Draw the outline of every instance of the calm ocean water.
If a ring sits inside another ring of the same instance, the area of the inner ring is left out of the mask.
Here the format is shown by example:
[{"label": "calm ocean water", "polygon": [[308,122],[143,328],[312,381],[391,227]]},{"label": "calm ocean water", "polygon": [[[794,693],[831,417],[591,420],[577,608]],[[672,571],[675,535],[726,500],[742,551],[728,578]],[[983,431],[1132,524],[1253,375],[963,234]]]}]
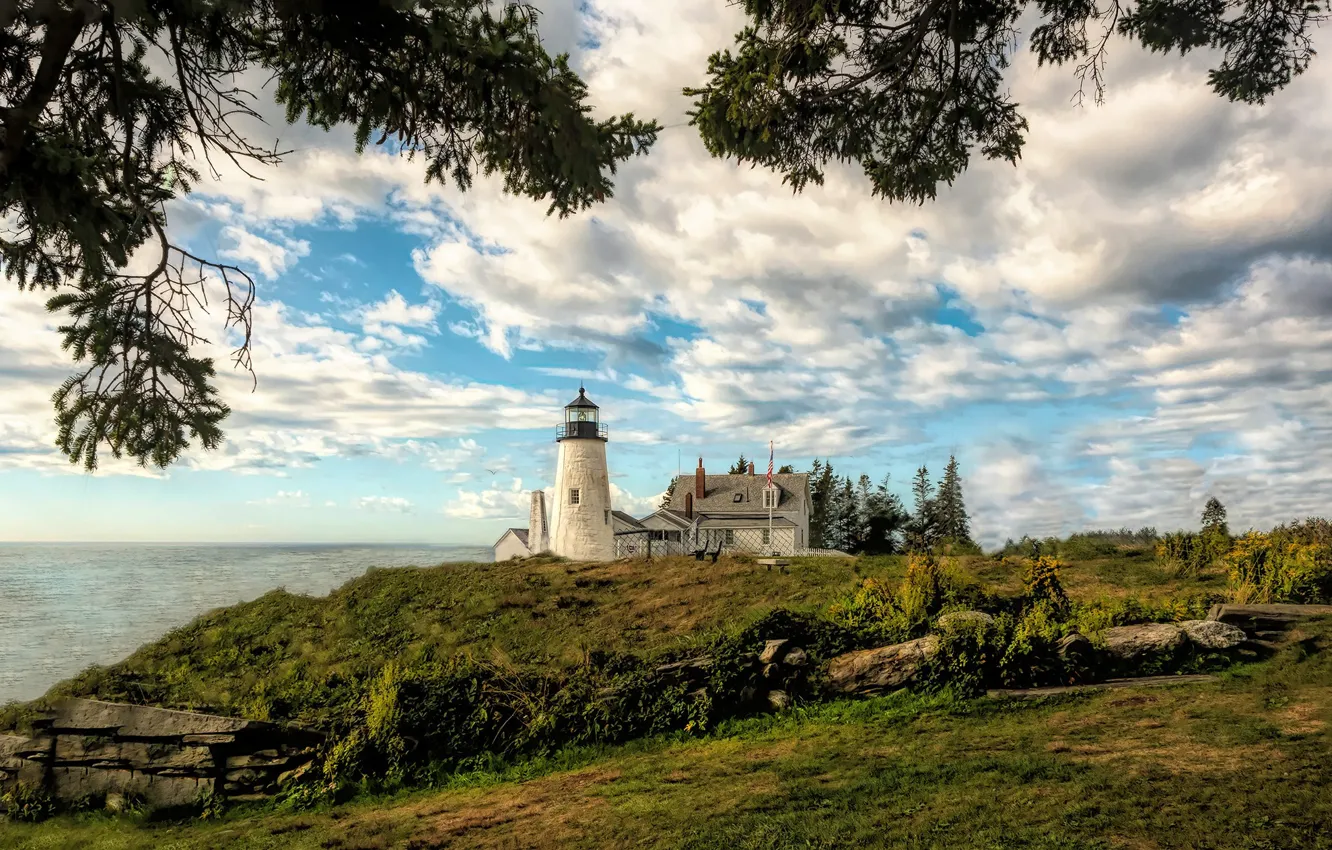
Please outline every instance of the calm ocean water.
[{"label": "calm ocean water", "polygon": [[250,600],[280,586],[293,593],[322,595],[373,567],[430,566],[449,561],[491,561],[490,548],[470,547],[132,544],[0,544],[0,704],[12,699],[27,700],[41,695],[52,685],[92,665],[119,661],[143,644],[209,610]]}]

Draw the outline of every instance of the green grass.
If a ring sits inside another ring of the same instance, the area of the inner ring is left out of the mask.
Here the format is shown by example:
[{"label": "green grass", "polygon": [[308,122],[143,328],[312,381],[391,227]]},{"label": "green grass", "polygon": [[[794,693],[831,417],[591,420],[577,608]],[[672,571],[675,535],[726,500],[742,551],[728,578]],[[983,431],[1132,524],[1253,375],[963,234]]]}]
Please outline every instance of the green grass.
[{"label": "green grass", "polygon": [[[777,607],[813,613],[852,593],[867,576],[894,583],[905,574],[905,557],[795,559],[789,573],[770,571],[746,559],[723,558],[716,564],[684,558],[620,564],[582,564],[543,559],[495,564],[450,564],[428,568],[373,570],[323,597],[297,596],[278,589],[254,601],[211,612],[149,644],[118,664],[92,669],[54,687],[49,696],[76,695],[319,725],[327,723],[338,682],[377,672],[389,660],[470,656],[487,663],[547,670],[576,663],[590,650],[655,653],[696,643],[721,630],[740,627]],[[1149,562],[1131,555],[1069,564],[1063,578],[1072,598],[1085,601],[1136,596],[1162,600],[1219,589],[1217,576],[1180,580],[1163,574]],[[1018,591],[1022,567],[977,557],[958,558],[963,571],[1002,591]]]},{"label": "green grass", "polygon": [[539,848],[622,847],[748,850],[799,848],[1097,848],[1305,848],[1332,848],[1332,734],[1332,619],[1303,625],[1274,659],[1233,669],[1213,684],[1119,690],[1020,703],[898,693],[874,700],[835,702],[724,724],[706,738],[660,737],[621,746],[567,751],[549,759],[451,778],[449,787],[360,800],[315,812],[286,813],[265,809],[237,810],[210,824],[153,824],[101,814],[64,817],[36,826],[0,823],[0,846],[17,850],[201,850],[441,848]]}]

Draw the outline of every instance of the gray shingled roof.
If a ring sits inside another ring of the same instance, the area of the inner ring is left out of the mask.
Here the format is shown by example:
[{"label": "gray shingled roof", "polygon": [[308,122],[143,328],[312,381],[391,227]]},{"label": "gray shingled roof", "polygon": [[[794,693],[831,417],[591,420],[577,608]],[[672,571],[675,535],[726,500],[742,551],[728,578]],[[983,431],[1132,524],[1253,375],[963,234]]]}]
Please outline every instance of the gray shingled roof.
[{"label": "gray shingled roof", "polygon": [[515,528],[508,529],[513,532],[525,546],[529,546],[528,538],[530,529],[522,528],[523,529]]},{"label": "gray shingled roof", "polygon": [[613,510],[612,515],[633,527],[638,528],[643,528],[641,522],[629,514],[618,510]]},{"label": "gray shingled roof", "polygon": [[[753,475],[744,474],[732,475],[705,475],[705,497],[694,501],[694,513],[714,514],[735,513],[766,513],[762,501],[762,491],[766,485],[766,475],[757,474]],[[805,473],[773,474],[773,481],[781,491],[775,512],[798,513],[807,502],[809,474]],[[685,508],[685,494],[694,492],[695,474],[685,474],[677,479],[669,508],[682,513]],[[738,503],[733,498],[738,492],[742,497]]]}]

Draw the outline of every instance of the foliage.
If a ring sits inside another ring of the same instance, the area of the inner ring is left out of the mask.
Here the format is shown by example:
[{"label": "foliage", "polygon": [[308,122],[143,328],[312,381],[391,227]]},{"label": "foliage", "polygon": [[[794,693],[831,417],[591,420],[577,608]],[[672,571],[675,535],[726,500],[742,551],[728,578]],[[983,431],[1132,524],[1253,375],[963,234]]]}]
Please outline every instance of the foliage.
[{"label": "foliage", "polygon": [[1048,556],[1029,559],[1024,576],[1024,583],[1027,596],[1036,605],[1044,604],[1061,613],[1069,611],[1069,600],[1060,582],[1060,572],[1063,566],[1058,559]]},{"label": "foliage", "polygon": [[0,794],[0,811],[10,820],[32,823],[51,817],[56,811],[55,802],[49,793],[40,786],[20,781]]},{"label": "foliage", "polygon": [[1238,668],[1221,683],[1010,701],[958,699],[955,695],[899,692],[866,700],[839,700],[775,714],[723,721],[705,736],[666,734],[615,747],[568,748],[551,757],[484,763],[409,795],[368,794],[334,810],[299,813],[258,807],[236,812],[219,824],[163,823],[148,829],[119,818],[62,818],[39,825],[0,823],[0,846],[14,850],[151,850],[164,847],[222,850],[420,847],[450,844],[471,848],[670,847],[782,850],[842,847],[886,848],[935,846],[963,850],[1021,847],[1033,850],[1103,850],[1115,835],[1162,847],[1216,847],[1225,835],[1250,848],[1319,848],[1332,838],[1332,812],[1325,747],[1318,734],[1299,730],[1300,711],[1319,710],[1332,683],[1332,622],[1311,622],[1308,639],[1292,643],[1267,662]]},{"label": "foliage", "polygon": [[933,505],[935,523],[940,541],[946,541],[958,547],[973,550],[977,547],[971,537],[970,524],[965,507],[958,462],[955,456],[951,456],[939,485],[938,493]]},{"label": "foliage", "polygon": [[1249,532],[1236,540],[1232,549],[1225,559],[1229,574],[1231,598],[1237,602],[1332,602],[1332,542],[1325,537],[1322,522],[1312,520],[1302,525],[1279,526],[1270,533]]},{"label": "foliage", "polygon": [[[747,23],[735,37],[736,48],[711,55],[705,85],[683,90],[695,103],[690,117],[714,157],[733,157],[777,170],[796,192],[821,181],[828,161],[858,163],[878,197],[921,202],[934,197],[940,184],[950,184],[968,167],[972,153],[1017,164],[1028,124],[1002,83],[1019,35],[1015,26],[1030,4],[1024,0],[985,2],[917,0],[871,0],[811,3],[806,0],[743,0]],[[1260,104],[1305,70],[1314,53],[1309,35],[1332,5],[1304,0],[1283,0],[1260,7],[1245,0],[1196,3],[1183,0],[1145,0],[1133,6],[1076,2],[1035,3],[1040,22],[1026,38],[1039,64],[1075,62],[1083,86],[1089,76],[1099,103],[1108,41],[1115,31],[1154,51],[1217,49],[1224,58],[1208,75],[1213,90],[1231,100]],[[1103,27],[1103,34],[1088,34],[1088,26]]]},{"label": "foliage", "polygon": [[1201,524],[1203,535],[1212,532],[1229,537],[1229,532],[1227,524],[1227,515],[1226,510],[1222,503],[1215,497],[1210,497],[1204,507],[1201,519]]},{"label": "foliage", "polygon": [[254,284],[244,270],[195,255],[168,238],[165,203],[192,190],[205,163],[215,177],[214,158],[227,158],[240,169],[281,162],[284,151],[256,146],[232,125],[235,117],[257,119],[253,95],[235,82],[248,71],[268,72],[287,119],[325,128],[354,125],[358,154],[370,141],[427,160],[426,179],[468,189],[475,173],[503,175],[505,191],[550,202],[549,212],[567,215],[610,197],[616,164],[648,150],[660,128],[629,115],[593,120],[584,83],[570,68],[565,55],[550,57],[538,37],[533,7],[509,2],[498,12],[488,0],[394,0],[346,5],[334,14],[314,0],[201,0],[179,3],[85,2],[4,4],[0,19],[0,99],[9,104],[0,137],[0,215],[13,225],[0,240],[0,266],[24,288],[52,291],[47,309],[63,315],[62,340],[78,369],[54,395],[59,446],[72,461],[95,469],[100,448],[165,468],[195,440],[207,450],[219,445],[228,408],[216,392],[213,361],[198,352],[206,341],[191,311],[206,308],[207,292],[220,293],[228,326],[241,336],[234,361],[248,369]]},{"label": "foliage", "polygon": [[930,550],[938,540],[940,532],[935,509],[934,489],[928,475],[928,468],[923,464],[917,471],[912,484],[913,506],[911,516],[904,529],[905,544],[908,551],[921,552]]},{"label": "foliage", "polygon": [[1044,554],[1067,560],[1085,560],[1114,557],[1149,549],[1159,537],[1154,527],[1145,527],[1135,531],[1126,527],[1116,530],[1093,530],[1074,533],[1063,539],[1050,537],[1040,541],[1024,534],[1017,542],[1009,538],[994,556],[1001,559],[1007,556],[1027,557],[1033,554]]},{"label": "foliage", "polygon": [[735,463],[728,469],[728,474],[735,475],[740,475],[747,474],[749,465],[751,462],[742,452]]}]

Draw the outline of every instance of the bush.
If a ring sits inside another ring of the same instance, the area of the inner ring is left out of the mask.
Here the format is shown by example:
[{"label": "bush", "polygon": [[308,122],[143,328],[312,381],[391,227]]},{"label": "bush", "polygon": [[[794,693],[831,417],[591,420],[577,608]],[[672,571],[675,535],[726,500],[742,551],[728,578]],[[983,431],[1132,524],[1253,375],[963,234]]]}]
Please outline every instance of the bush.
[{"label": "bush", "polygon": [[1063,565],[1055,558],[1047,555],[1028,560],[1024,577],[1024,584],[1027,597],[1036,605],[1044,603],[1062,615],[1069,610],[1069,600],[1060,582],[1060,572]]},{"label": "bush", "polygon": [[996,620],[1004,649],[998,660],[997,673],[999,681],[1007,687],[1025,687],[1057,684],[1065,681],[1063,666],[1058,654],[1058,642],[1066,632],[1065,621],[1067,606],[1060,608],[1047,599],[1041,598],[1015,618],[1007,615]]},{"label": "bush", "polygon": [[1332,541],[1325,536],[1321,521],[1311,520],[1292,527],[1280,526],[1269,533],[1250,532],[1239,538],[1225,560],[1228,568],[1231,599],[1236,602],[1291,602],[1302,603],[1332,601]]},{"label": "bush", "polygon": [[1156,543],[1155,554],[1157,562],[1162,568],[1170,571],[1181,577],[1196,577],[1223,560],[1230,551],[1232,542],[1228,533],[1221,527],[1205,529],[1202,533],[1180,532],[1165,535]]},{"label": "bush", "polygon": [[0,795],[0,809],[8,819],[21,822],[38,822],[52,816],[56,810],[55,802],[48,792],[40,786],[27,783],[19,783]]}]

